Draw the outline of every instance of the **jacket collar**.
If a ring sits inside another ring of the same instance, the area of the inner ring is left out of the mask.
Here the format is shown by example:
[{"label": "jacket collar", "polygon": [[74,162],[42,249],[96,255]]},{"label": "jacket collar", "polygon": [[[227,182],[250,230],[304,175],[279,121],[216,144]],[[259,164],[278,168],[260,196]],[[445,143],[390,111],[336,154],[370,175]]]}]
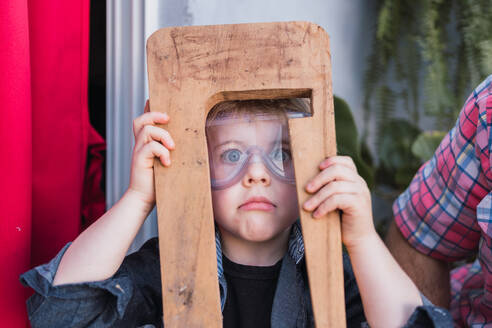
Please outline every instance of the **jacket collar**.
[{"label": "jacket collar", "polygon": [[[298,219],[292,226],[288,244],[288,253],[291,258],[297,266],[304,256],[304,245],[301,228],[300,222]],[[218,229],[216,229],[215,232],[216,254],[217,258],[217,268],[219,279],[224,275],[223,269],[221,239],[220,234]]]}]

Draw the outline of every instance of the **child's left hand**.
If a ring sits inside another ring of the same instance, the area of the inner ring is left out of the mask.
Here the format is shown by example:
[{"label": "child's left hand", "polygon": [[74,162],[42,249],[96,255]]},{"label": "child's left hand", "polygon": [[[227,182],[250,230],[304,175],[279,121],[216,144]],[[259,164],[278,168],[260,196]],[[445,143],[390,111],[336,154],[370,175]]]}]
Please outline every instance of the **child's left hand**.
[{"label": "child's left hand", "polygon": [[371,237],[376,233],[373,222],[370,192],[365,181],[358,175],[356,167],[352,159],[347,156],[334,156],[326,159],[319,165],[321,172],[308,183],[305,189],[309,193],[314,195],[307,200],[303,205],[304,209],[313,213],[313,218],[321,218],[327,213],[338,209],[342,211],[342,241],[348,249],[359,244],[367,237]]},{"label": "child's left hand", "polygon": [[373,224],[370,192],[364,180],[358,175],[355,164],[350,157],[342,156],[334,156],[324,160],[319,166],[321,172],[308,182],[306,190],[313,195],[303,204],[303,208],[308,211],[313,211],[314,218],[320,218],[330,211],[341,210],[341,216],[342,240],[348,251],[350,259],[362,300],[365,317],[371,327],[403,327],[416,307],[422,305],[422,299],[416,286],[393,258],[376,232]]}]

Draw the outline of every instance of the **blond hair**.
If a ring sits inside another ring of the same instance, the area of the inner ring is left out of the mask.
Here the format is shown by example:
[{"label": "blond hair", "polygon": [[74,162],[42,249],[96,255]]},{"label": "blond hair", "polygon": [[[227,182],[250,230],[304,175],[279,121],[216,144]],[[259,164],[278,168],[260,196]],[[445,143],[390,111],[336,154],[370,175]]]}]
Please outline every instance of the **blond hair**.
[{"label": "blond hair", "polygon": [[290,98],[286,99],[238,100],[221,102],[215,105],[210,111],[207,117],[207,123],[223,118],[240,116],[246,114],[269,114],[278,115],[282,117],[289,113],[301,113],[310,114],[310,108],[309,101],[303,98]]}]

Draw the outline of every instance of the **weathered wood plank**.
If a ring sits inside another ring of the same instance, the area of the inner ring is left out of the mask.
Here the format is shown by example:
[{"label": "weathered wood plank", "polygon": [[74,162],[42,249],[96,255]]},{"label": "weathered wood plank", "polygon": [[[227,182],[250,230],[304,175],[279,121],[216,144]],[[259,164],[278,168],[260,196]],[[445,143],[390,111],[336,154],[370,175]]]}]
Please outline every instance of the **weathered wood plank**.
[{"label": "weathered wood plank", "polygon": [[[220,327],[222,323],[220,306],[208,159],[205,132],[205,121],[208,111],[217,103],[224,100],[311,97],[313,117],[289,120],[289,125],[299,201],[301,205],[309,196],[304,192],[305,183],[318,172],[318,165],[324,157],[336,154],[329,43],[327,34],[317,25],[305,22],[287,22],[283,23],[269,23],[166,28],[157,31],[147,41],[147,54],[151,110],[167,112],[172,119],[166,127],[177,142],[177,149],[172,152],[172,167],[164,168],[156,160],[155,173],[165,327]],[[308,272],[314,313],[317,327],[345,327],[342,257],[339,216],[335,211],[322,220],[313,220],[309,214],[301,210],[300,214],[304,237]]]}]

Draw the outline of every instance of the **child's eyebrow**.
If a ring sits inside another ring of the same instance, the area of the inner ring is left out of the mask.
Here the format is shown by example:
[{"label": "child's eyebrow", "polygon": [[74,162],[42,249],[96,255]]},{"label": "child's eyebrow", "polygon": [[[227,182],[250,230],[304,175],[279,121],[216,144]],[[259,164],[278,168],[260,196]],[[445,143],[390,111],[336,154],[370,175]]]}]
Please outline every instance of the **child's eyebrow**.
[{"label": "child's eyebrow", "polygon": [[215,148],[212,149],[216,150],[218,148],[227,144],[238,144],[242,146],[246,145],[244,143],[244,142],[237,140],[229,140],[225,141],[213,147]]}]

